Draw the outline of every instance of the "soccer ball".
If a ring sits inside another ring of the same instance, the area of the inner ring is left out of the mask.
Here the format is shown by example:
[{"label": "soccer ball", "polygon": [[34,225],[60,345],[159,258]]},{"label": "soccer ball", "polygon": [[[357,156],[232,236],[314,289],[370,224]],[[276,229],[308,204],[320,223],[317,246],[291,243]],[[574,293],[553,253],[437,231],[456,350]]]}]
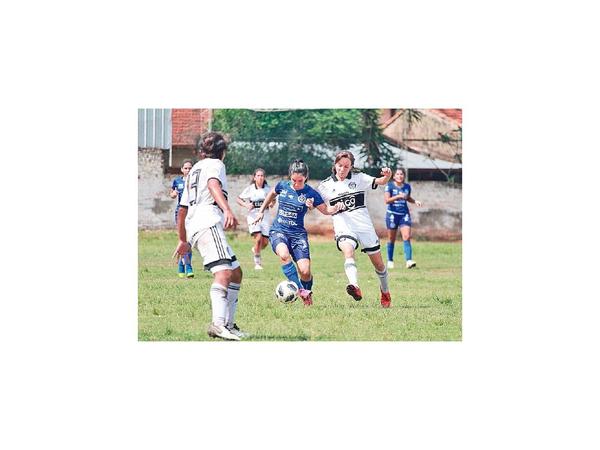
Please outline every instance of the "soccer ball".
[{"label": "soccer ball", "polygon": [[275,290],[275,294],[278,300],[284,303],[291,303],[295,301],[298,293],[298,288],[295,282],[287,280],[280,282],[277,286]]}]

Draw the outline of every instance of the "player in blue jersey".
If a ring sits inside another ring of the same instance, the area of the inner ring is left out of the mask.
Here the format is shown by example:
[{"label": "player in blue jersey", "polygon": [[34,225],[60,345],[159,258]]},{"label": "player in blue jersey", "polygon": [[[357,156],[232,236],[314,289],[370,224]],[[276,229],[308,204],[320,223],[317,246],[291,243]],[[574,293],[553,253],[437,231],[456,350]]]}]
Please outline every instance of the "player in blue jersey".
[{"label": "player in blue jersey", "polygon": [[[185,181],[193,165],[192,160],[188,159],[183,161],[181,169],[183,176],[180,176],[174,179],[171,188],[170,197],[173,199],[177,198],[177,205],[175,211],[175,223],[177,224],[178,211],[180,206],[181,198],[184,189]],[[191,251],[178,260],[178,275],[181,279],[186,276],[190,278],[194,276],[193,270],[191,262],[192,258],[192,254]]]},{"label": "player in blue jersey", "polygon": [[411,197],[412,190],[410,184],[405,183],[406,173],[404,168],[398,168],[395,172],[393,179],[386,186],[384,194],[385,202],[387,206],[386,215],[386,225],[388,232],[387,254],[388,258],[387,267],[391,269],[394,265],[393,259],[395,242],[398,228],[400,228],[404,249],[404,254],[407,268],[412,268],[416,266],[416,262],[412,259],[411,232],[411,225],[412,225],[408,203],[413,203],[420,207],[423,203]]},{"label": "player in blue jersey", "polygon": [[312,293],[313,279],[310,267],[310,253],[307,232],[304,226],[304,216],[309,209],[315,208],[325,215],[331,215],[345,208],[343,202],[330,206],[326,205],[318,191],[306,184],[309,173],[308,166],[301,160],[295,160],[289,167],[289,181],[281,181],[271,189],[264,201],[257,214],[255,224],[262,220],[266,207],[278,196],[278,210],[269,233],[269,238],[273,250],[280,258],[282,272],[288,280],[293,281],[299,288],[299,295],[306,306],[312,305]]}]

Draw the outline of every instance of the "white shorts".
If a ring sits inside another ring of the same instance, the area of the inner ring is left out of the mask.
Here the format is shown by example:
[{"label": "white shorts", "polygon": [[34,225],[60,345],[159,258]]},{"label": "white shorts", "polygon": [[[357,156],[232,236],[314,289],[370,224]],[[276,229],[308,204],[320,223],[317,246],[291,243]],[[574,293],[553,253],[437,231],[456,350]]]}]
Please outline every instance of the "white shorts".
[{"label": "white shorts", "polygon": [[341,251],[339,246],[340,242],[350,242],[355,248],[362,247],[361,251],[369,255],[374,254],[380,251],[380,241],[373,227],[363,227],[359,230],[352,230],[346,227],[340,227],[335,229],[335,237],[337,248]]},{"label": "white shorts", "polygon": [[224,270],[232,270],[240,266],[235,255],[227,242],[222,224],[220,222],[209,228],[200,230],[192,236],[191,246],[197,248],[203,259],[204,268],[214,273]]},{"label": "white shorts", "polygon": [[265,217],[258,223],[256,225],[252,225],[255,219],[248,216],[247,218],[248,226],[248,230],[251,235],[255,233],[261,233],[261,235],[268,238],[269,236],[269,232],[271,224],[270,223],[266,216],[267,213],[265,213]]}]

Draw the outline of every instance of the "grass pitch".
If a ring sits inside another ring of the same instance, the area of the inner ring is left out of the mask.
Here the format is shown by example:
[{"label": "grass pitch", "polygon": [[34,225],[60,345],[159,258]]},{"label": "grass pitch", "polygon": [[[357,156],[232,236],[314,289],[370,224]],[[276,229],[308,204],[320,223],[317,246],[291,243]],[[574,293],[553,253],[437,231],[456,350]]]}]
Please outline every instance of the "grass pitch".
[{"label": "grass pitch", "polygon": [[[379,281],[367,256],[360,252],[355,257],[359,272],[359,281],[364,298],[358,303],[345,293],[347,280],[343,270],[343,258],[332,239],[309,236],[314,281],[313,292],[314,305],[306,308],[300,299],[292,304],[282,304],[274,298],[275,286],[284,279],[278,259],[268,246],[262,253],[264,271],[254,271],[251,251],[252,241],[247,234],[228,233],[228,240],[241,264],[244,275],[236,317],[236,321],[242,330],[251,333],[250,341],[458,341],[462,339],[462,316],[461,243],[413,242],[413,257],[417,262],[417,267],[409,270],[405,269],[401,242],[397,242],[395,256],[396,268],[388,271],[392,302],[392,308],[382,309],[379,302]],[[205,333],[211,320],[209,290],[213,275],[203,270],[199,254],[194,250],[193,262],[195,279],[181,279],[177,277],[177,266],[171,258],[177,239],[174,231],[140,231],[138,237],[139,251],[138,278],[138,340],[143,341],[194,341],[213,340]],[[385,241],[382,245],[385,260]]]}]

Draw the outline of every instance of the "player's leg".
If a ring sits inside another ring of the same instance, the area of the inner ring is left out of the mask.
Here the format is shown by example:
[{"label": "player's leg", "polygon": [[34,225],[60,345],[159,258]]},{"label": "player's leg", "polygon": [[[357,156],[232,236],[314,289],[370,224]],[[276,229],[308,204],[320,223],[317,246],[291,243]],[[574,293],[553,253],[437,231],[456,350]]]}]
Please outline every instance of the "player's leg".
[{"label": "player's leg", "polygon": [[235,321],[235,317],[237,309],[238,299],[242,283],[243,274],[238,261],[234,261],[232,264],[233,269],[228,287],[228,292],[227,296],[228,304],[228,309],[226,317],[226,327],[231,333],[241,338],[249,337],[249,334],[240,330]]},{"label": "player's leg", "polygon": [[290,253],[288,238],[283,233],[275,232],[270,233],[270,240],[272,249],[280,259],[281,269],[287,280],[294,282],[300,290],[302,287],[298,274]]},{"label": "player's leg", "polygon": [[348,233],[343,235],[339,235],[336,239],[337,246],[344,256],[344,271],[348,280],[348,284],[345,291],[357,301],[362,300],[362,293],[359,287],[357,266],[354,257],[356,248],[358,248],[359,243],[355,236]]},{"label": "player's leg", "polygon": [[411,232],[411,226],[407,224],[403,224],[400,229],[401,234],[403,242],[404,252],[406,263],[406,268],[412,268],[416,266],[416,262],[412,258]]},{"label": "player's leg", "polygon": [[378,277],[380,282],[381,299],[380,300],[382,307],[386,308],[391,305],[391,294],[389,290],[388,275],[387,269],[382,257],[380,249],[373,251],[366,251]]},{"label": "player's leg", "polygon": [[253,258],[255,266],[255,270],[262,270],[261,255],[262,236],[260,231],[254,231],[252,234],[254,242],[252,248]]},{"label": "player's leg", "polygon": [[389,290],[388,275],[387,269],[382,256],[378,237],[372,225],[369,227],[365,227],[356,233],[363,248],[362,251],[367,254],[371,262],[380,281],[381,300],[381,305],[386,308],[391,305],[391,295]]},{"label": "player's leg", "polygon": [[300,272],[300,280],[302,284],[298,294],[302,299],[305,306],[309,306],[313,304],[312,296],[313,278],[311,273],[310,264],[310,258],[302,258],[297,260],[298,271]]},{"label": "player's leg", "polygon": [[191,251],[185,255],[184,256],[185,273],[188,278],[193,278],[194,274],[192,264],[192,253]]},{"label": "player's leg", "polygon": [[218,337],[229,340],[239,340],[239,337],[231,333],[226,327],[226,319],[229,313],[229,309],[228,292],[233,270],[232,263],[239,265],[235,256],[232,252],[226,241],[222,225],[219,223],[209,228],[200,230],[195,236],[195,240],[191,245],[197,247],[203,259],[204,268],[211,271],[213,275],[213,282],[210,287],[209,294],[211,301],[212,320],[208,330],[209,337]]},{"label": "player's leg", "polygon": [[386,227],[388,232],[387,253],[387,268],[394,268],[394,262],[393,264],[395,243],[397,234],[398,225],[396,221],[396,215],[388,212],[386,214]]}]

